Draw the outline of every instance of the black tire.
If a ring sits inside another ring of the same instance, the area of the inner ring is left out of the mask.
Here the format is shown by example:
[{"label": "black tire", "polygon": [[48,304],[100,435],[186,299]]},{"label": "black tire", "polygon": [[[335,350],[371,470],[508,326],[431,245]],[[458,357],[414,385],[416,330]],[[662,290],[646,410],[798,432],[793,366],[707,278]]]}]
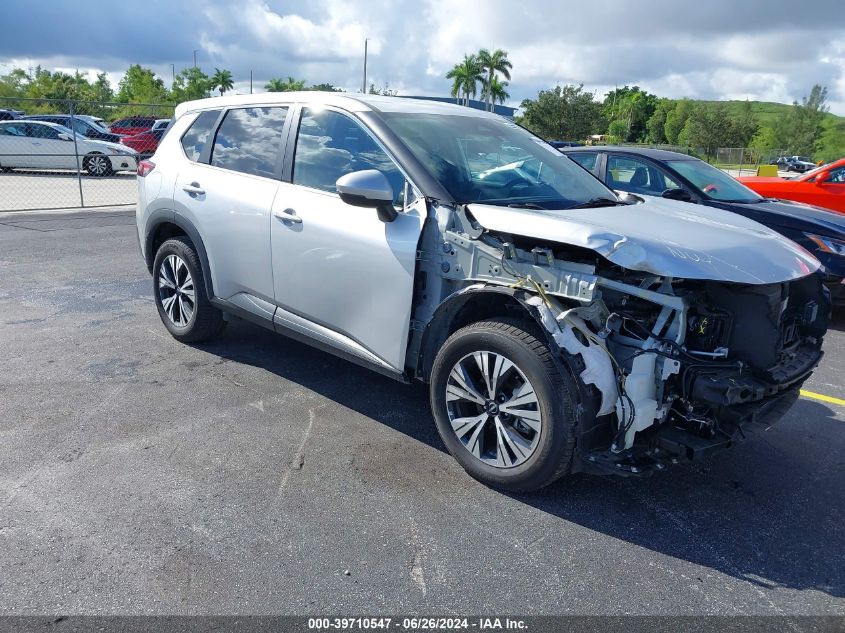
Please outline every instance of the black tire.
[{"label": "black tire", "polygon": [[105,154],[94,153],[86,156],[83,160],[83,167],[88,174],[95,177],[106,177],[114,174],[110,159]]},{"label": "black tire", "polygon": [[[440,435],[451,454],[471,476],[492,487],[513,492],[525,492],[542,488],[570,472],[575,448],[576,428],[578,421],[575,378],[567,372],[561,373],[553,361],[548,347],[533,333],[534,323],[505,319],[474,323],[457,331],[448,338],[439,351],[433,363],[430,384],[430,405]],[[537,408],[543,419],[536,447],[529,457],[519,465],[506,468],[491,465],[474,456],[452,428],[445,395],[450,373],[457,364],[468,355],[477,351],[486,351],[503,356],[514,363],[531,384],[537,397]]]},{"label": "black tire", "polygon": [[12,171],[13,168],[0,165],[0,172],[4,173],[8,173]]},{"label": "black tire", "polygon": [[[221,332],[226,324],[222,312],[211,304],[205,289],[203,273],[195,248],[189,238],[184,235],[166,240],[158,249],[153,263],[153,291],[156,304],[161,320],[174,338],[184,343],[195,343],[211,339]],[[159,281],[164,260],[173,254],[185,264],[193,282],[194,306],[185,326],[179,326],[168,314],[163,304],[162,290]]]}]

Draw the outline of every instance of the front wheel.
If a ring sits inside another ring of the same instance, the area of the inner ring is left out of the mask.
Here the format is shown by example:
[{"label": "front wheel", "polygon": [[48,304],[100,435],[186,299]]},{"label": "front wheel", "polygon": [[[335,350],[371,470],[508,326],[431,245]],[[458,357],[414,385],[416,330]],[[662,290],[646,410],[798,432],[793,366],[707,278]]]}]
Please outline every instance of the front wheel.
[{"label": "front wheel", "polygon": [[533,334],[529,323],[506,320],[477,322],[457,331],[444,343],[433,364],[430,386],[430,404],[439,433],[450,452],[470,475],[493,487],[516,492],[535,490],[549,484],[570,471],[574,451],[577,416],[574,378],[557,370],[547,346]]},{"label": "front wheel", "polygon": [[83,165],[84,169],[89,175],[97,177],[105,177],[111,175],[113,172],[112,166],[110,160],[107,156],[100,154],[92,154],[84,158]]}]

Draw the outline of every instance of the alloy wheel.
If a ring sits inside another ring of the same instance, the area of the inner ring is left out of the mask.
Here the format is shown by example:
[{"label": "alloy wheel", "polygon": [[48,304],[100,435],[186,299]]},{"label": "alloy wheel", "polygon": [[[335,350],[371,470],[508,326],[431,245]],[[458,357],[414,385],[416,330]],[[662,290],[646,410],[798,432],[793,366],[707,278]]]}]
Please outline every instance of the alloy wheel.
[{"label": "alloy wheel", "polygon": [[161,305],[171,322],[178,327],[184,327],[189,324],[195,311],[196,304],[194,283],[188,267],[178,255],[168,255],[161,263],[158,278],[158,288]]},{"label": "alloy wheel", "polygon": [[445,394],[448,416],[453,430],[466,449],[476,458],[488,465],[500,468],[513,468],[525,462],[536,450],[542,430],[542,420],[538,398],[531,383],[517,365],[503,355],[487,351],[478,351],[465,356],[454,365],[447,380]]},{"label": "alloy wheel", "polygon": [[101,176],[107,173],[109,167],[107,157],[96,155],[90,158],[88,162],[88,170],[94,174],[94,175]]}]

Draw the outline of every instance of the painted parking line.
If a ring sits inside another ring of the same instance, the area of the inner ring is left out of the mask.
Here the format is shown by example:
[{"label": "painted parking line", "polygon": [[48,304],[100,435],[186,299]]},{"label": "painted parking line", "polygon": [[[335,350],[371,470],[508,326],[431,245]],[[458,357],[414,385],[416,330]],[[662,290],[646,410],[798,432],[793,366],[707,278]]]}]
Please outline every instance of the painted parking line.
[{"label": "painted parking line", "polygon": [[801,396],[808,398],[842,406],[845,406],[845,399],[842,399],[813,392],[804,390],[800,391]]}]

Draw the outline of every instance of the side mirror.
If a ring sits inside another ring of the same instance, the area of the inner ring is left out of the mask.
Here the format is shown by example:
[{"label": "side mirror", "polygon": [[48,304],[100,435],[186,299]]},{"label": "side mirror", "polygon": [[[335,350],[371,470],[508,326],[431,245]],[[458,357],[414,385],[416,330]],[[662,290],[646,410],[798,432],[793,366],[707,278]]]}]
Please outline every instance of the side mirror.
[{"label": "side mirror", "polygon": [[73,140],[71,136],[65,133],[60,133],[58,134],[58,138],[63,141],[71,141]]},{"label": "side mirror", "polygon": [[814,182],[817,186],[825,182],[829,179],[830,175],[829,171],[820,171],[815,177]]},{"label": "side mirror", "polygon": [[384,222],[391,222],[398,216],[397,212],[393,206],[394,192],[386,176],[378,170],[371,169],[353,172],[340,177],[336,182],[336,189],[342,201],[349,205],[376,209],[380,220]]},{"label": "side mirror", "polygon": [[688,202],[692,202],[693,198],[691,194],[686,190],[681,188],[671,188],[663,191],[661,195],[664,198],[679,201]]}]

